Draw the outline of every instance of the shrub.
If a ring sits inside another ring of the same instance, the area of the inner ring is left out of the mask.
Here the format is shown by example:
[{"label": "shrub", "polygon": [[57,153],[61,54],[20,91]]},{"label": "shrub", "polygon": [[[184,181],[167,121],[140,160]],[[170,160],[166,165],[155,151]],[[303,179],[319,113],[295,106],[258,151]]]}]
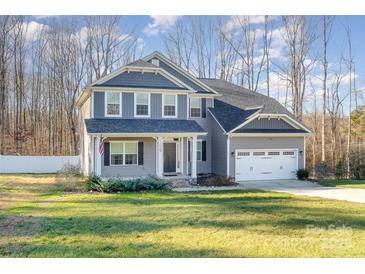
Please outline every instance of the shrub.
[{"label": "shrub", "polygon": [[204,176],[198,177],[197,183],[199,184],[197,185],[208,186],[229,186],[236,185],[232,177],[228,177],[216,175],[209,174]]},{"label": "shrub", "polygon": [[365,179],[365,165],[363,164],[354,164],[350,166],[351,177],[355,179]]},{"label": "shrub", "polygon": [[159,179],[151,178],[142,178],[126,180],[116,178],[112,178],[107,181],[102,181],[98,176],[91,176],[88,181],[88,189],[95,191],[108,193],[127,192],[151,191],[156,190],[164,190],[168,189],[168,182]]},{"label": "shrub", "polygon": [[331,167],[325,162],[321,162],[315,166],[315,169],[317,178],[321,179],[326,178],[333,177],[333,171]]},{"label": "shrub", "polygon": [[336,167],[335,174],[336,178],[343,178],[345,177],[347,172],[346,169],[346,161],[343,159],[341,159],[338,163]]},{"label": "shrub", "polygon": [[298,171],[297,169],[296,175],[298,180],[304,180],[308,179],[309,175],[309,173],[307,169],[299,169]]},{"label": "shrub", "polygon": [[66,164],[62,167],[62,169],[58,171],[57,175],[67,177],[80,177],[81,175],[79,166],[76,165]]}]

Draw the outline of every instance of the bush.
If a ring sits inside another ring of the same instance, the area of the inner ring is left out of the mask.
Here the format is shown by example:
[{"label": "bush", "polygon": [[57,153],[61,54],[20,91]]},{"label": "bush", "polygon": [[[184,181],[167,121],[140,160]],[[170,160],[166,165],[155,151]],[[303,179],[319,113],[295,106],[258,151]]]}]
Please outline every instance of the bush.
[{"label": "bush", "polygon": [[97,176],[91,176],[88,181],[88,189],[94,191],[109,193],[126,192],[152,191],[157,190],[164,190],[168,189],[168,182],[159,179],[151,178],[142,178],[126,180],[112,178],[107,181],[103,181]]},{"label": "bush", "polygon": [[80,177],[81,175],[79,166],[76,165],[66,164],[62,167],[62,169],[58,171],[57,175],[67,177]]},{"label": "bush", "polygon": [[216,175],[209,174],[209,175],[202,176],[198,177],[197,181],[198,185],[205,186],[229,186],[236,185],[232,177],[228,177]]},{"label": "bush", "polygon": [[315,166],[315,169],[317,178],[321,179],[326,178],[333,177],[334,173],[332,168],[325,162],[321,162]]},{"label": "bush", "polygon": [[365,179],[365,165],[363,164],[354,164],[350,166],[351,177],[355,179]]},{"label": "bush", "polygon": [[345,177],[347,172],[346,169],[346,161],[343,159],[341,159],[338,163],[336,167],[335,174],[336,178],[343,178]]},{"label": "bush", "polygon": [[296,175],[298,180],[304,180],[308,179],[309,175],[309,173],[307,169],[299,169],[298,171],[297,169]]}]

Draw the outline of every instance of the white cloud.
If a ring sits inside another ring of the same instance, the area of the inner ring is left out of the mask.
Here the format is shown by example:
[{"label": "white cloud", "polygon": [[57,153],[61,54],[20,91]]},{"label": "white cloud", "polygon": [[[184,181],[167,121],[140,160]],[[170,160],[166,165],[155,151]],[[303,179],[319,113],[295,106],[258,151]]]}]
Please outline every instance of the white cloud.
[{"label": "white cloud", "polygon": [[[239,28],[243,24],[253,24],[251,25],[259,24],[263,24],[265,21],[265,16],[263,15],[255,15],[245,16],[242,15],[238,16],[231,16],[230,18],[223,27],[223,30],[227,32],[233,31]],[[270,16],[268,17],[269,21],[275,19],[275,16]]]},{"label": "white cloud", "polygon": [[42,30],[46,30],[50,27],[46,25],[39,23],[35,21],[30,21],[32,22],[23,23],[26,31],[25,35],[26,41],[26,42],[30,43],[34,41],[39,38],[39,35]]},{"label": "white cloud", "polygon": [[152,23],[149,23],[147,27],[145,27],[144,32],[145,33],[149,36],[153,36],[157,35],[166,31],[175,25],[175,23],[183,16],[175,15],[153,15],[155,16],[151,16],[152,20]]}]

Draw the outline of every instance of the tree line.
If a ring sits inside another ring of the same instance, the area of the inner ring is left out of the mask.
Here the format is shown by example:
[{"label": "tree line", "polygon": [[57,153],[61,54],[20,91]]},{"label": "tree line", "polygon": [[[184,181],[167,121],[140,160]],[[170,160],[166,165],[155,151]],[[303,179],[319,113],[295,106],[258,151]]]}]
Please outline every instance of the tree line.
[{"label": "tree line", "polygon": [[[234,16],[227,19],[219,16],[185,16],[160,34],[163,44],[163,52],[174,62],[197,77],[208,78],[219,78],[278,99],[286,107],[291,110],[297,119],[304,122],[314,133],[306,142],[307,165],[314,173],[321,163],[334,169],[341,165],[349,176],[351,163],[363,164],[364,146],[364,92],[356,86],[356,60],[352,43],[351,25],[342,23],[334,16]],[[139,58],[143,53],[140,36],[135,27],[123,23],[123,16],[92,16],[55,18],[30,36],[26,16],[0,16],[0,154],[30,154],[53,155],[78,154],[78,133],[76,99],[83,86],[105,75],[114,69]],[[338,51],[336,59],[327,57],[338,45],[334,44],[332,30],[335,23],[343,25],[343,44]]]}]

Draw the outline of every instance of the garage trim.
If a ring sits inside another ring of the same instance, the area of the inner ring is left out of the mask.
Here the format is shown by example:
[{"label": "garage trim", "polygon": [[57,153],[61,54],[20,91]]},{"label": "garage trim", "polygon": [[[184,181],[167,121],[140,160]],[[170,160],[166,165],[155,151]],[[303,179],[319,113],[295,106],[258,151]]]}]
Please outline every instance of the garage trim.
[{"label": "garage trim", "polygon": [[[278,148],[276,149],[235,149],[234,158],[234,162],[235,168],[234,172],[235,180],[237,179],[237,160],[238,152],[269,152],[278,151],[282,152],[285,151],[296,151],[296,170],[300,169],[299,168],[299,149],[297,148],[287,148],[281,149],[283,148]],[[259,180],[260,180],[260,178],[256,179]]]}]

